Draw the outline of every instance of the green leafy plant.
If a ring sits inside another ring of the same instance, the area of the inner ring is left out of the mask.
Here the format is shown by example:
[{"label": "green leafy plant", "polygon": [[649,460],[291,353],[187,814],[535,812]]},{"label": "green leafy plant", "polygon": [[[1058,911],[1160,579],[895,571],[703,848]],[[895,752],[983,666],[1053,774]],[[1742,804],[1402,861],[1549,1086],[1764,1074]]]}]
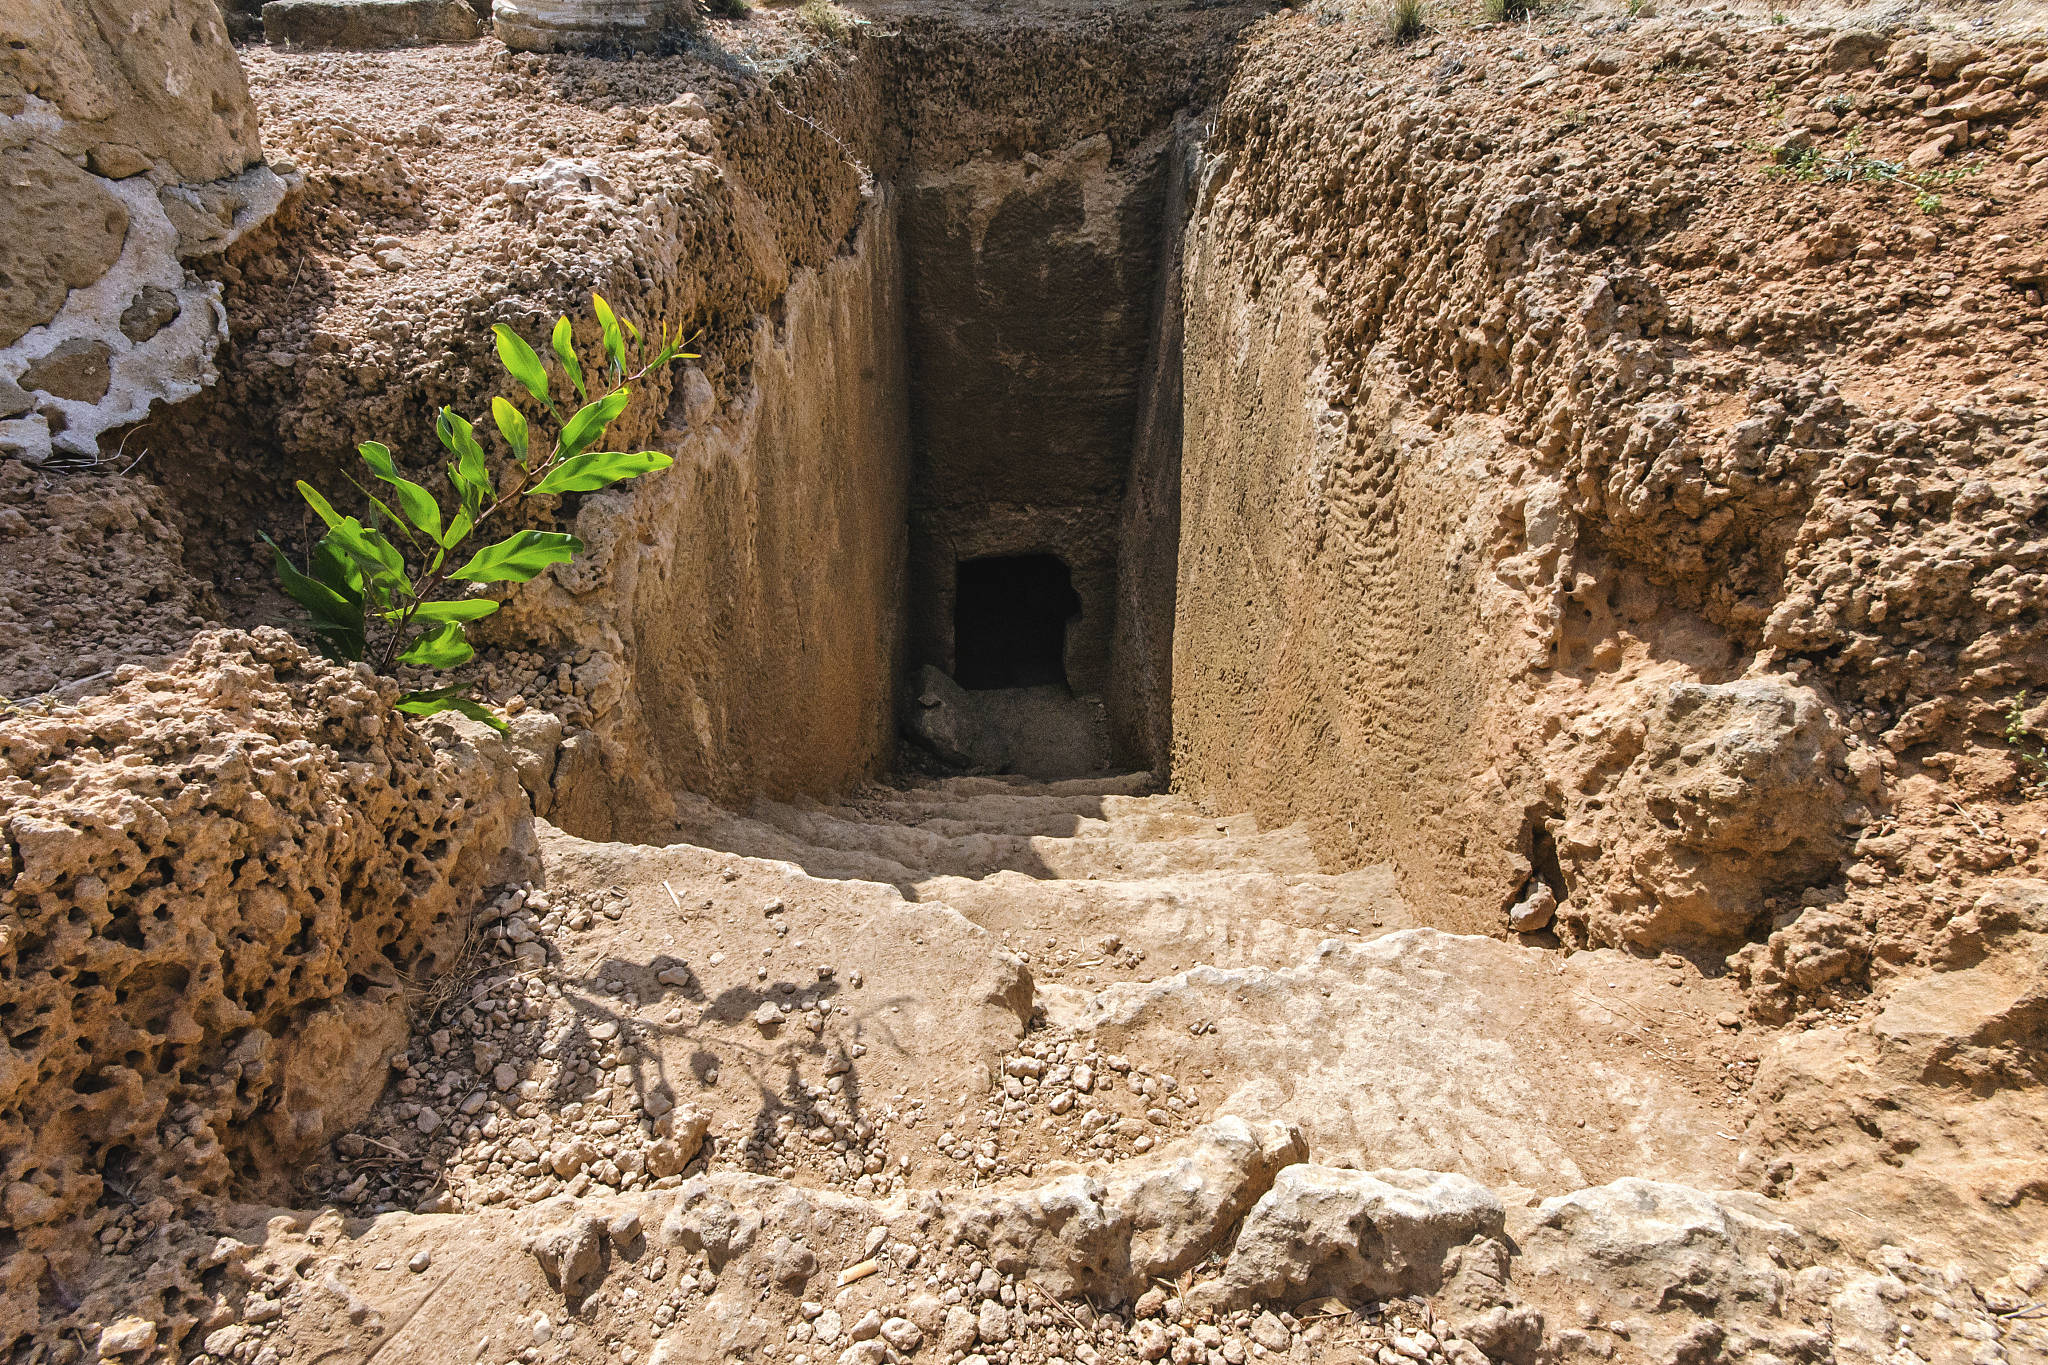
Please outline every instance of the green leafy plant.
[{"label": "green leafy plant", "polygon": [[1388,0],[1383,12],[1389,38],[1397,46],[1411,43],[1423,35],[1427,27],[1423,0]]},{"label": "green leafy plant", "polygon": [[706,10],[710,13],[721,17],[734,18],[744,18],[752,13],[753,7],[751,0],[707,0]]},{"label": "green leafy plant", "polygon": [[2048,789],[2048,741],[2027,722],[2026,713],[2027,692],[2022,691],[2013,698],[2005,714],[2005,739],[2012,745],[2022,770],[2022,780],[2026,785],[2039,789]]},{"label": "green leafy plant", "polygon": [[[381,674],[400,666],[440,671],[458,668],[475,657],[466,628],[500,609],[493,597],[455,595],[476,585],[527,582],[553,564],[567,562],[584,548],[576,536],[524,528],[464,554],[465,548],[494,518],[521,499],[589,492],[669,466],[673,459],[663,453],[601,450],[606,429],[627,409],[635,382],[678,359],[694,359],[679,335],[647,338],[593,294],[604,360],[602,377],[587,376],[577,354],[568,317],[557,319],[550,340],[565,396],[573,391],[579,406],[567,416],[552,395],[558,386],[536,351],[506,325],[493,328],[499,361],[554,432],[549,440],[511,398],[491,399],[492,422],[510,454],[509,485],[500,492],[473,424],[445,406],[436,417],[436,436],[454,459],[447,467],[452,505],[400,473],[389,447],[373,441],[357,449],[373,477],[389,488],[383,499],[357,482],[370,508],[362,517],[341,515],[321,493],[302,479],[296,489],[327,529],[300,568],[267,536],[281,585],[308,613],[317,643],[325,655],[341,662],[368,662]],[[458,684],[404,693],[398,709],[421,717],[452,710],[503,730],[505,725]]]},{"label": "green leafy plant", "polygon": [[1858,130],[1850,130],[1838,152],[1825,152],[1816,146],[1793,150],[1752,143],[1751,147],[1777,157],[1776,163],[1765,167],[1764,174],[1772,178],[1836,184],[1867,183],[1894,184],[1912,191],[1914,205],[1925,214],[1942,212],[1942,200],[1933,190],[1950,186],[1981,172],[1981,166],[1974,164],[1921,171],[1910,170],[1901,163],[1863,154]]},{"label": "green leafy plant", "polygon": [[1529,18],[1535,11],[1535,0],[1484,0],[1482,9],[1485,19],[1490,22],[1501,23],[1517,22]]}]

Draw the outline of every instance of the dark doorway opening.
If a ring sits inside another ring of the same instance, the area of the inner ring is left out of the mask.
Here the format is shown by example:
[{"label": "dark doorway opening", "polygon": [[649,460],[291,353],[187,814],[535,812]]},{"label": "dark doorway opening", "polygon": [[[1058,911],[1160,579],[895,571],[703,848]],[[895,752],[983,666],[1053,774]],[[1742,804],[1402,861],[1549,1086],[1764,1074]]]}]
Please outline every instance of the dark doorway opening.
[{"label": "dark doorway opening", "polygon": [[1064,649],[1067,623],[1081,614],[1080,598],[1072,586],[1069,567],[1055,556],[1041,554],[965,560],[957,564],[954,628],[955,680],[966,689],[993,689],[1066,684]]}]

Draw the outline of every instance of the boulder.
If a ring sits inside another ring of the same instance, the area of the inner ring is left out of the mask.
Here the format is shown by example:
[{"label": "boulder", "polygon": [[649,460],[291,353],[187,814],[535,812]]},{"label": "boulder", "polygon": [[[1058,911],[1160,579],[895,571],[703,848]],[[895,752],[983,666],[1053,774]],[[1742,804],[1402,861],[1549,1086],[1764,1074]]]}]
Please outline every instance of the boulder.
[{"label": "boulder", "polygon": [[157,404],[190,398],[215,378],[211,360],[225,332],[219,285],[186,272],[201,236],[214,251],[268,216],[282,198],[285,183],[261,162],[255,108],[214,0],[41,0],[7,9],[7,43],[0,46],[0,90],[31,94],[34,110],[0,149],[0,219],[10,229],[0,241],[0,453],[37,465],[57,454],[97,457],[102,433],[142,418]]},{"label": "boulder", "polygon": [[568,51],[600,46],[650,48],[687,31],[694,18],[690,0],[494,0],[493,23],[497,36],[515,51]]},{"label": "boulder", "polygon": [[1868,30],[1850,29],[1836,34],[1827,47],[1823,62],[1824,67],[1830,71],[1855,71],[1874,65],[1883,58],[1890,46],[1890,40],[1883,34]]},{"label": "boulder", "polygon": [[1543,1280],[1639,1312],[1653,1313],[1682,1308],[1701,1315],[1720,1316],[1748,1308],[1776,1312],[1791,1278],[1772,1258],[1797,1254],[1803,1242],[1797,1228],[1775,1216],[1766,1201],[1750,1194],[1710,1192],[1666,1182],[1629,1178],[1545,1200],[1538,1208],[1532,1226],[1520,1239],[1523,1256],[1517,1272],[1528,1282]]},{"label": "boulder", "polygon": [[1859,800],[1834,773],[1846,763],[1845,734],[1836,715],[1813,690],[1788,678],[1765,676],[1723,684],[1682,683],[1646,690],[1636,703],[1640,721],[1614,730],[1616,778],[1570,809],[1554,835],[1570,901],[1556,913],[1560,937],[1653,952],[1671,948],[1727,951],[1742,944],[1764,900],[1827,881],[1848,851],[1849,820]]},{"label": "boulder", "polygon": [[527,1244],[551,1284],[571,1303],[582,1297],[602,1276],[604,1250],[608,1236],[608,1226],[604,1219],[589,1213],[572,1213],[528,1238]]},{"label": "boulder", "polygon": [[1447,1253],[1477,1237],[1498,1237],[1504,1226],[1504,1207],[1490,1191],[1465,1176],[1418,1170],[1354,1171],[1303,1163],[1286,1167],[1247,1215],[1222,1277],[1195,1288],[1195,1304],[1202,1310],[1236,1309],[1254,1301],[1295,1302],[1324,1295],[1386,1297],[1438,1290]]},{"label": "boulder", "polygon": [[1027,1182],[1010,1182],[978,1191],[951,1213],[951,1238],[981,1248],[999,1273],[1027,1276],[1062,1295],[1085,1294],[1124,1298],[1140,1294],[1156,1279],[1176,1275],[1206,1255],[1271,1185],[1276,1174],[1307,1154],[1299,1128],[1283,1121],[1250,1122],[1227,1114],[1159,1151],[1105,1168],[1094,1167]]},{"label": "boulder", "polygon": [[920,670],[906,710],[905,729],[911,739],[948,764],[965,768],[1001,769],[1007,765],[1009,751],[999,731],[987,721],[973,696],[942,671],[928,665]]},{"label": "boulder", "polygon": [[1226,1114],[1158,1152],[1120,1163],[1105,1181],[1105,1200],[1129,1218],[1128,1273],[1133,1294],[1156,1281],[1174,1277],[1205,1255],[1270,1187],[1281,1169],[1307,1159],[1307,1146],[1297,1125],[1284,1121],[1251,1122]]}]

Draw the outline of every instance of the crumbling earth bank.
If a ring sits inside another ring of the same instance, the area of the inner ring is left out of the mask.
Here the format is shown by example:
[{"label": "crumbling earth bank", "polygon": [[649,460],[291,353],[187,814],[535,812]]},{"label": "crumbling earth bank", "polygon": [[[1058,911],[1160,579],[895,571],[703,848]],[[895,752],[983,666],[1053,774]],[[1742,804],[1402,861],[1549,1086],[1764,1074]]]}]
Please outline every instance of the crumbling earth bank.
[{"label": "crumbling earth bank", "polygon": [[[2032,169],[2041,45],[1748,28],[1732,23],[1547,24],[1540,53],[1518,33],[1380,48],[1367,15],[1275,18],[1249,44],[1206,146],[1187,252],[1185,482],[1174,687],[1176,778],[1191,790],[1311,822],[1332,852],[1395,861],[1410,895],[1477,929],[1523,898],[1549,896],[1564,939],[1726,952],[1831,889],[1858,832],[1880,822],[1887,781],[1983,754],[1954,775],[1964,800],[2013,792],[2017,770],[1993,760],[2011,691],[2039,668],[2041,597],[2004,588],[2038,573],[2042,435],[2036,405],[2038,175]],[[1933,214],[1898,187],[1842,174],[1845,156],[1948,165],[1922,148],[1950,104],[1967,114],[1969,167]],[[1967,324],[1974,359],[1946,341]]]},{"label": "crumbling earth bank", "polygon": [[[391,712],[391,684],[320,662],[281,632],[206,632],[162,671],[122,669],[110,691],[80,706],[12,716],[0,744],[1,1021],[11,1049],[0,1095],[8,1248],[3,1333],[21,1334],[43,1313],[107,1312],[95,1289],[92,1249],[127,1249],[192,1201],[235,1191],[288,1191],[302,1161],[363,1116],[407,1030],[406,994],[453,967],[465,941],[475,889],[519,872],[527,845],[525,801],[508,773],[458,744],[436,750]],[[186,1309],[174,1295],[163,1303],[169,1331]]]}]

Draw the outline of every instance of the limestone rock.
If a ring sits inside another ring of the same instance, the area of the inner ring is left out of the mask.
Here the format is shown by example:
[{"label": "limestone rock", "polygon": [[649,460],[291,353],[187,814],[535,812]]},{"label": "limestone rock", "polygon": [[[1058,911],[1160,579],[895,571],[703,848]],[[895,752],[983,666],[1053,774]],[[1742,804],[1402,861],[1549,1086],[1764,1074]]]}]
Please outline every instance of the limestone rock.
[{"label": "limestone rock", "polygon": [[752,1246],[764,1223],[761,1211],[750,1203],[737,1204],[713,1192],[701,1176],[684,1184],[677,1202],[663,1222],[663,1239],[690,1252],[704,1252],[714,1271]]},{"label": "limestone rock", "polygon": [[[953,1215],[952,1236],[984,1249],[990,1264],[1003,1274],[1029,1274],[1061,1297],[1096,1291],[1122,1283],[1131,1227],[1130,1214],[1106,1202],[1103,1184],[1088,1174],[1072,1173],[1041,1181],[996,1187],[978,1194]],[[989,1340],[984,1319],[982,1340]]]},{"label": "limestone rock", "polygon": [[1444,1263],[1445,1282],[1439,1304],[1457,1333],[1493,1359],[1524,1363],[1532,1360],[1542,1343],[1544,1315],[1534,1308],[1517,1302],[1509,1284],[1513,1258],[1506,1244],[1494,1237],[1476,1237],[1464,1247],[1454,1249]]},{"label": "limestone rock", "polygon": [[497,36],[515,51],[574,51],[607,43],[637,48],[657,45],[663,37],[684,30],[692,18],[688,0],[495,0],[492,18]]},{"label": "limestone rock", "polygon": [[1508,912],[1509,928],[1520,933],[1538,932],[1549,925],[1557,910],[1556,896],[1549,886],[1539,881],[1532,884]]},{"label": "limestone rock", "polygon": [[138,1356],[151,1350],[157,1342],[158,1332],[156,1324],[147,1319],[138,1317],[126,1317],[108,1325],[101,1333],[98,1344],[99,1352],[103,1357]]},{"label": "limestone rock", "polygon": [[1116,1165],[997,1185],[963,1200],[949,1215],[949,1236],[983,1249],[996,1270],[1069,1287],[1058,1292],[1136,1296],[1156,1278],[1174,1276],[1208,1252],[1270,1185],[1276,1172],[1307,1154],[1298,1127],[1283,1121],[1251,1122],[1225,1115],[1163,1149]]},{"label": "limestone rock", "polygon": [[1565,937],[1653,950],[1676,946],[1731,947],[1740,943],[1765,897],[1823,881],[1848,851],[1846,821],[1855,799],[1832,771],[1844,761],[1843,730],[1813,690],[1782,678],[1751,678],[1725,684],[1682,683],[1643,695],[1640,748],[1598,797],[1569,811],[1555,838],[1571,901],[1558,923]]},{"label": "limestone rock", "polygon": [[[460,945],[473,889],[518,871],[531,846],[492,769],[466,769],[458,747],[437,751],[393,714],[394,684],[322,662],[279,630],[203,633],[185,654],[158,670],[134,669],[103,695],[45,716],[13,712],[0,725],[0,842],[12,851],[3,893],[12,931],[0,945],[0,978],[9,999],[45,1024],[15,1039],[17,1065],[0,1078],[0,1138],[14,1154],[8,1208],[19,1245],[11,1263],[33,1275],[45,1252],[65,1244],[67,1221],[100,1199],[99,1153],[130,1153],[123,1177],[201,1192],[283,1188],[308,1153],[373,1100],[403,1015],[387,983],[395,963],[420,982],[447,968]],[[156,1048],[196,1048],[217,1059],[202,1076],[133,1062]],[[183,1138],[169,1145],[160,1136],[175,1113]],[[18,1329],[18,1318],[0,1313],[0,1333]]]},{"label": "limestone rock", "polygon": [[1498,1236],[1503,1228],[1504,1208],[1492,1193],[1464,1176],[1414,1170],[1352,1171],[1303,1163],[1286,1167],[1248,1215],[1221,1277],[1196,1288],[1197,1302],[1204,1308],[1238,1307],[1253,1300],[1292,1302],[1321,1295],[1389,1297],[1437,1290],[1447,1252],[1477,1236]]},{"label": "limestone rock", "polygon": [[183,307],[176,293],[156,285],[144,285],[121,315],[120,327],[124,336],[136,343],[146,342],[176,319]]},{"label": "limestone rock", "polygon": [[1826,68],[1833,71],[1853,71],[1873,65],[1884,56],[1890,45],[1890,40],[1882,33],[1861,29],[1848,29],[1835,34],[1828,44],[1824,58]]},{"label": "limestone rock", "polygon": [[1227,1114],[1158,1151],[1119,1164],[1104,1180],[1106,1203],[1122,1212],[1129,1221],[1128,1274],[1131,1294],[1140,1293],[1157,1280],[1170,1280],[1205,1255],[1269,1188],[1280,1169],[1307,1159],[1307,1146],[1296,1124],[1280,1120],[1247,1121]]},{"label": "limestone rock", "polygon": [[19,381],[24,389],[91,404],[104,397],[111,383],[110,368],[111,348],[102,341],[75,339],[62,343],[30,364],[22,373]]},{"label": "limestone rock", "polygon": [[0,150],[0,214],[11,226],[0,238],[0,347],[12,346],[25,332],[53,318],[71,290],[88,285],[107,273],[119,256],[128,231],[128,206],[96,178],[51,148],[32,146]]},{"label": "limestone rock", "polygon": [[176,250],[180,258],[187,259],[218,254],[277,209],[287,191],[286,181],[268,166],[256,165],[237,175],[210,182],[164,187],[159,193],[160,204],[177,233]]},{"label": "limestone rock", "polygon": [[606,1220],[587,1213],[574,1213],[530,1237],[529,1247],[551,1284],[572,1304],[595,1286],[603,1271],[603,1254],[608,1235]]},{"label": "limestone rock", "polygon": [[910,737],[947,763],[970,768],[1003,768],[1008,750],[1002,736],[984,719],[973,696],[942,671],[928,666],[921,669],[907,707],[906,728]]},{"label": "limestone rock", "polygon": [[1518,1236],[1523,1255],[1516,1272],[1526,1283],[1553,1276],[1566,1292],[1593,1293],[1637,1313],[1679,1308],[1710,1316],[1777,1309],[1791,1278],[1770,1256],[1771,1247],[1784,1257],[1800,1253],[1802,1235],[1754,1195],[1708,1192],[1673,1183],[1627,1178],[1543,1201],[1534,1214],[1533,1225]]},{"label": "limestone rock", "polygon": [[[0,378],[43,393],[33,412],[10,411],[0,422],[0,454],[40,464],[54,453],[96,457],[100,433],[145,416],[153,403],[191,397],[214,378],[210,363],[224,331],[217,286],[188,276],[181,264],[181,232],[171,220],[181,196],[204,197],[220,184],[239,185],[254,171],[278,193],[247,198],[220,241],[268,216],[281,198],[282,182],[261,163],[254,108],[214,0],[48,0],[11,11],[0,57],[0,105],[20,116],[25,98],[35,104],[0,154],[0,217],[10,228],[0,246]],[[179,305],[154,327],[123,326],[124,313],[146,287],[168,292]]]},{"label": "limestone rock", "polygon": [[94,173],[114,178],[146,161],[162,182],[203,183],[235,175],[260,159],[256,114],[239,60],[228,42],[219,7],[211,0],[43,0],[9,8],[9,42],[0,49],[0,88],[31,91],[53,104],[61,125],[53,134],[56,151],[99,163]]}]

